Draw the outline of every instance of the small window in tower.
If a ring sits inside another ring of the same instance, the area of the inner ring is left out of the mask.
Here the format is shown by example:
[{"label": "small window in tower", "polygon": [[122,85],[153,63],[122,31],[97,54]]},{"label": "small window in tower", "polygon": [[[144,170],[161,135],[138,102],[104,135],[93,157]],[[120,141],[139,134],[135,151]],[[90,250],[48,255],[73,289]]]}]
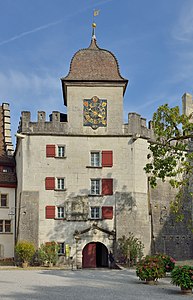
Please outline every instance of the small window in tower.
[{"label": "small window in tower", "polygon": [[101,208],[99,207],[91,207],[90,210],[90,218],[93,219],[100,219],[101,217]]},{"label": "small window in tower", "polygon": [[101,165],[101,156],[99,151],[95,151],[91,152],[91,166],[96,167],[100,167]]},{"label": "small window in tower", "polygon": [[57,218],[62,219],[64,218],[64,207],[57,207]]},{"label": "small window in tower", "polygon": [[65,157],[65,146],[63,145],[58,145],[57,157]]},{"label": "small window in tower", "polygon": [[91,195],[100,195],[101,189],[101,180],[99,179],[91,179]]},{"label": "small window in tower", "polygon": [[60,190],[64,190],[65,186],[65,179],[63,178],[57,178],[57,189]]}]

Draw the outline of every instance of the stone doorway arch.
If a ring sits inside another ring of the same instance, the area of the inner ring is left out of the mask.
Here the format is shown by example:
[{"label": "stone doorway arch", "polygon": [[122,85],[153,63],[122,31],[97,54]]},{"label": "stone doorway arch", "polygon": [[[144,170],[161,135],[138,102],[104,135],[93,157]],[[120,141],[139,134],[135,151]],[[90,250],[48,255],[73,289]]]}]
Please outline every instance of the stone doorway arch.
[{"label": "stone doorway arch", "polygon": [[106,246],[102,243],[98,242],[90,242],[92,243],[88,243],[83,249],[82,254],[82,267],[85,268],[103,268],[108,267],[108,250]]}]

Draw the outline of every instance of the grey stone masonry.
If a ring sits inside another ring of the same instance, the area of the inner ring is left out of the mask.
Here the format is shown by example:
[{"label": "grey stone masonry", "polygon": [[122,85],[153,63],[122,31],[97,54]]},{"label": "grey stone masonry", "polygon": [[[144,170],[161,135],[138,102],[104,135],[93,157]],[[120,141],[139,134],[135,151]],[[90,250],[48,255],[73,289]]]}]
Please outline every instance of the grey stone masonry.
[{"label": "grey stone masonry", "polygon": [[[37,122],[31,122],[31,114],[27,111],[23,111],[20,120],[18,131],[19,132],[30,134],[53,134],[70,135],[70,130],[68,121],[63,122],[63,114],[54,110],[50,116],[50,121],[46,121],[46,113],[43,111],[38,111]],[[133,136],[134,139],[141,137],[147,139],[153,139],[154,135],[153,134],[152,123],[150,120],[148,128],[146,124],[146,119],[141,117],[138,113],[128,113],[128,123],[123,124],[123,135],[128,136]]]}]

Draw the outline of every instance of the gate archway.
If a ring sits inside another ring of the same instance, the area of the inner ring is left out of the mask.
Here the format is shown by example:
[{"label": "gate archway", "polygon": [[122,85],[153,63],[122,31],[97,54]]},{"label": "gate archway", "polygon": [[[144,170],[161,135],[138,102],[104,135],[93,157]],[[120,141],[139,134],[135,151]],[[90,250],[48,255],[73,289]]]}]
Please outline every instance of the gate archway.
[{"label": "gate archway", "polygon": [[84,248],[82,252],[83,256],[82,257],[82,267],[85,268],[93,268],[108,267],[108,250],[106,246],[102,243],[98,242],[90,242],[92,243],[88,243]]}]

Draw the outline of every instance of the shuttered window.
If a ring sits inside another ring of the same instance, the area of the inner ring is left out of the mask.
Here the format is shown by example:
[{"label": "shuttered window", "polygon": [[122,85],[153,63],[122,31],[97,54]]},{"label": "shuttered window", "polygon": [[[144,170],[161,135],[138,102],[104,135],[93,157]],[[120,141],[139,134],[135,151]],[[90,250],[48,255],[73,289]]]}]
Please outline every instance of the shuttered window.
[{"label": "shuttered window", "polygon": [[102,179],[102,194],[105,195],[113,195],[113,179],[111,178],[107,179]]},{"label": "shuttered window", "polygon": [[105,150],[107,151],[102,151],[102,167],[112,167],[113,165],[113,151],[109,151]]},{"label": "shuttered window", "polygon": [[103,206],[102,209],[102,218],[105,219],[112,219],[113,217],[113,207],[111,206]]},{"label": "shuttered window", "polygon": [[46,157],[55,157],[55,145],[46,145]]},{"label": "shuttered window", "polygon": [[54,190],[55,188],[55,178],[53,177],[46,177],[45,182],[45,186],[46,190]]},{"label": "shuttered window", "polygon": [[55,217],[55,206],[46,206],[46,219],[54,219]]}]

